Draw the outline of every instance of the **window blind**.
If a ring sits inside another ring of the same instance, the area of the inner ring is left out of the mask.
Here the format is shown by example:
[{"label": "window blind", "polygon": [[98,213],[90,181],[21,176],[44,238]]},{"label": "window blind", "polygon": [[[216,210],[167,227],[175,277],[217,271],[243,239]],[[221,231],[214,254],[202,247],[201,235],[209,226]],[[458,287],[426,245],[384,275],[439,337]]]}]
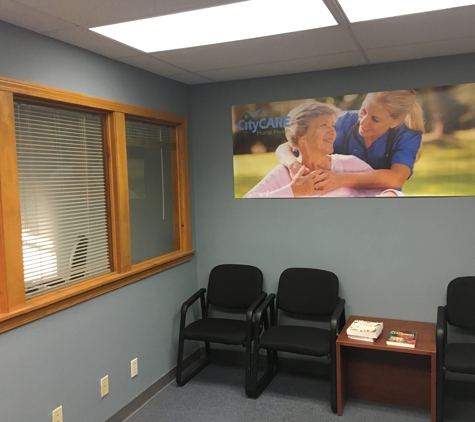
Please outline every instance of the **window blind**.
[{"label": "window blind", "polygon": [[[137,195],[131,188],[133,181],[134,174],[130,164],[131,148],[139,148],[144,152],[144,156],[157,159],[153,166],[160,169],[159,180],[153,180],[149,181],[149,185],[153,185],[160,184],[160,192],[162,208],[161,211],[162,215],[162,219],[165,219],[165,211],[167,202],[165,184],[167,179],[171,178],[171,174],[165,174],[164,160],[169,160],[170,149],[172,145],[171,138],[171,132],[169,127],[157,124],[134,120],[126,119],[126,142],[128,151],[129,189],[129,195],[132,200]],[[145,173],[143,176],[143,190],[145,190],[145,186],[148,181]],[[158,151],[159,155],[155,156],[153,151],[147,152],[147,149]],[[164,158],[164,151],[166,151],[166,155]]]},{"label": "window blind", "polygon": [[172,166],[172,152],[174,146],[170,127],[164,125],[126,118],[126,135],[128,170],[130,224],[132,263],[137,263],[173,251],[175,247],[173,209]]},{"label": "window blind", "polygon": [[170,127],[154,123],[150,123],[142,121],[134,120],[127,118],[126,121],[126,138],[127,146],[134,146],[146,148],[163,148],[172,144]]},{"label": "window blind", "polygon": [[77,283],[110,272],[103,138],[101,116],[86,112],[15,101],[14,105],[22,231],[24,276],[27,298],[68,284]]}]

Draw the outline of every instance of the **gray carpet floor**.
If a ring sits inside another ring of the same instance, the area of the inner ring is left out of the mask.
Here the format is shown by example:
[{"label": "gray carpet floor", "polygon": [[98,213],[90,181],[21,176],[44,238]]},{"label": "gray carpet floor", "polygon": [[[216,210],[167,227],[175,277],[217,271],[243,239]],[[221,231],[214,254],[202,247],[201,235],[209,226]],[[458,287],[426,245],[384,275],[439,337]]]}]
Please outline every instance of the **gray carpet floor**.
[{"label": "gray carpet floor", "polygon": [[[258,399],[247,398],[244,391],[244,371],[241,365],[213,362],[182,388],[174,382],[170,384],[127,420],[127,422],[245,422],[249,421],[270,422],[290,421],[301,422],[313,421],[324,422],[429,422],[431,419],[429,410],[350,398],[347,402],[342,417],[332,413],[330,407],[330,383],[327,377],[310,376],[299,373],[279,372],[267,388]],[[475,379],[470,382],[462,381],[447,381],[445,422],[475,422]]]}]

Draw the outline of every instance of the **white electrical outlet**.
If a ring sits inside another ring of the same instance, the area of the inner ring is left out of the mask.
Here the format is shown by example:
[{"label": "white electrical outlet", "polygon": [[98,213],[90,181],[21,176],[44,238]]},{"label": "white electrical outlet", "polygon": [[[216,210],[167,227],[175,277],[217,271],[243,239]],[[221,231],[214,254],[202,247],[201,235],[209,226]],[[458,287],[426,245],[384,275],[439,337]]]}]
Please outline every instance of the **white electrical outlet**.
[{"label": "white electrical outlet", "polygon": [[106,376],[102,378],[100,383],[101,385],[101,397],[103,397],[109,393],[109,383],[108,376]]},{"label": "white electrical outlet", "polygon": [[59,406],[59,407],[52,411],[52,422],[63,422],[63,419],[62,406]]},{"label": "white electrical outlet", "polygon": [[138,375],[138,358],[136,358],[131,361],[131,378],[132,378]]}]

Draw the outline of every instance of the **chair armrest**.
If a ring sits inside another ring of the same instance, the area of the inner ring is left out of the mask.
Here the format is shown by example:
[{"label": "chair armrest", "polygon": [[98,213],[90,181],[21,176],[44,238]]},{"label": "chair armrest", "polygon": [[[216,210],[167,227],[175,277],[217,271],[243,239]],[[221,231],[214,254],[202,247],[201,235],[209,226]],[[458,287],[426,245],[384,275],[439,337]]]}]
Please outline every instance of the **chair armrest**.
[{"label": "chair armrest", "polygon": [[183,304],[181,308],[180,329],[180,333],[182,333],[185,327],[186,319],[186,313],[188,309],[196,300],[200,299],[201,304],[201,308],[202,318],[204,318],[206,314],[205,303],[205,298],[204,293],[205,295],[206,290],[205,288],[201,288],[187,300]]},{"label": "chair armrest", "polygon": [[187,300],[184,302],[181,308],[181,315],[186,314],[186,313],[188,309],[198,298],[202,297],[204,301],[204,294],[207,290],[205,288],[201,288]]},{"label": "chair armrest", "polygon": [[345,306],[346,302],[343,298],[339,298],[337,304],[331,317],[330,324],[330,328],[333,338],[336,338],[343,327],[345,322]]},{"label": "chair armrest", "polygon": [[273,293],[268,295],[261,305],[259,306],[255,312],[255,322],[257,331],[259,331],[258,327],[259,327],[262,320],[262,315],[271,305],[271,311],[273,314],[275,298],[275,294],[273,294]]},{"label": "chair armrest", "polygon": [[438,353],[442,353],[445,345],[447,341],[447,327],[446,310],[446,306],[439,306],[437,310],[436,338],[436,349]]},{"label": "chair armrest", "polygon": [[258,297],[248,309],[246,315],[246,317],[247,321],[251,321],[258,306],[262,304],[267,295],[265,292],[262,292]]}]

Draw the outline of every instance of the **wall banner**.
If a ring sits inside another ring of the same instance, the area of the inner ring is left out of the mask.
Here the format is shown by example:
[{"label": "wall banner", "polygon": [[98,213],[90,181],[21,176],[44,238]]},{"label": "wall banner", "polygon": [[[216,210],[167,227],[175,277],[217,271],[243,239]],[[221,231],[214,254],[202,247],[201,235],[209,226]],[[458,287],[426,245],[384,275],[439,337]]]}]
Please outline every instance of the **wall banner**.
[{"label": "wall banner", "polygon": [[410,197],[475,196],[475,83],[450,86],[356,94],[267,103],[237,105],[232,107],[233,152],[234,156],[234,190],[236,198],[363,197]]}]

